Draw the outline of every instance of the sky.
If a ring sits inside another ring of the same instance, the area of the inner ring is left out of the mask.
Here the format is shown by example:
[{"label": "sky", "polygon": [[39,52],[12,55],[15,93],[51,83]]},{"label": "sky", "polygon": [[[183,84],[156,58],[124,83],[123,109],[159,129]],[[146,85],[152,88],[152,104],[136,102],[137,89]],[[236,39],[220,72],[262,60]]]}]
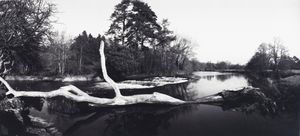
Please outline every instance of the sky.
[{"label": "sky", "polygon": [[[193,56],[203,62],[212,61],[210,62],[228,61],[232,63],[236,63],[243,64],[247,63],[255,52],[258,46],[262,43],[271,43],[275,38],[279,38],[283,44],[289,51],[290,55],[300,57],[300,0],[142,0],[149,4],[158,17],[159,21],[163,19],[168,19],[170,23],[170,29],[180,36],[191,40],[193,44]],[[114,6],[122,0],[53,0],[57,5],[57,12],[55,16],[57,23],[53,25],[56,30],[65,32],[71,36],[77,36],[84,30],[94,35],[103,34],[108,30],[110,23],[109,17],[114,10]]]}]

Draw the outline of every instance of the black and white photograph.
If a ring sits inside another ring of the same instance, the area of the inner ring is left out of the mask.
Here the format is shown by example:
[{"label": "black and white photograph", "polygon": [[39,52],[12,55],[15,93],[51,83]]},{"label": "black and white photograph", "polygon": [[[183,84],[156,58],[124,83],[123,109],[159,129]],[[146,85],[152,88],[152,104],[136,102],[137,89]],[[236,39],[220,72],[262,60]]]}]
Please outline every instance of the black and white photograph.
[{"label": "black and white photograph", "polygon": [[300,0],[0,0],[0,136],[300,136]]}]

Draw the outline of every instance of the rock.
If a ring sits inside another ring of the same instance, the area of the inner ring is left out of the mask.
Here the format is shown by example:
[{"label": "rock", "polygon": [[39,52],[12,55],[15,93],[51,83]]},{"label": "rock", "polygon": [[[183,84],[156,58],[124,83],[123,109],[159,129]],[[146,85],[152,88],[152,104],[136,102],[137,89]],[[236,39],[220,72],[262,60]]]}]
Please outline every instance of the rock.
[{"label": "rock", "polygon": [[[21,99],[17,98],[13,98],[9,99],[8,98],[4,98],[4,99],[0,101],[0,120],[1,124],[7,132],[3,134],[14,135],[33,135],[54,136],[61,136],[62,134],[54,127],[52,123],[48,123],[46,120],[28,115],[30,113],[29,112],[24,103]],[[1,132],[0,135],[2,134]]]},{"label": "rock", "polygon": [[41,118],[37,117],[29,116],[32,126],[28,127],[27,127],[26,131],[28,132],[26,133],[41,135],[45,136],[44,135],[48,136],[46,135],[57,136],[61,136],[62,134],[62,133],[58,131],[58,129],[54,127],[53,123],[49,123],[45,120]]},{"label": "rock", "polygon": [[24,110],[24,104],[19,98],[15,98],[7,99],[9,98],[5,98],[1,100],[0,103],[0,112],[20,112]]}]

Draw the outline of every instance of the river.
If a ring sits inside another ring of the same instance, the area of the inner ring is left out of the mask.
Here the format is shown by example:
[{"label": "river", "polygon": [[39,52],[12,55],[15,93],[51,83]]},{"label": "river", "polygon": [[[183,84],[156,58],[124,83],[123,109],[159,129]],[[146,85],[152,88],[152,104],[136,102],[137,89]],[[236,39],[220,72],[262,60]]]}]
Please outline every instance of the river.
[{"label": "river", "polygon": [[[38,100],[28,100],[27,103],[32,106],[29,113],[31,116],[38,117],[52,124],[51,128],[64,135],[73,136],[163,136],[299,136],[299,122],[300,124],[298,105],[294,110],[287,112],[282,112],[275,115],[263,114],[262,112],[254,110],[249,112],[221,106],[201,104],[176,106],[152,105],[135,105],[123,107],[90,109],[83,103],[75,103],[69,100],[62,98],[54,98],[56,99]],[[170,85],[149,89],[127,90],[122,90],[123,95],[127,95],[143,93],[151,93],[156,91],[168,94],[174,97],[186,100],[192,100],[217,93],[223,90],[240,88],[254,84],[246,75],[231,73],[207,72],[195,72],[191,81],[187,83],[176,85]],[[44,90],[46,91],[59,88],[61,86],[70,83],[52,82],[10,82],[15,89],[30,90]],[[95,83],[91,82],[74,82],[73,84],[82,89],[100,96],[112,97],[111,91],[98,90],[94,88],[89,88]],[[16,127],[7,129],[18,131]]]}]

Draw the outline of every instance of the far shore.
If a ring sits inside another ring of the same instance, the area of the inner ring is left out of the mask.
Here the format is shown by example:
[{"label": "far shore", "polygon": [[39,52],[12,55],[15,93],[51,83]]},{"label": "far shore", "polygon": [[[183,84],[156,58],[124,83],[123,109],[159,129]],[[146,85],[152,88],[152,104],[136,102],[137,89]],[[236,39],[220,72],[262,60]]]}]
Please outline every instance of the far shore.
[{"label": "far shore", "polygon": [[12,75],[14,76],[9,75],[4,78],[9,81],[60,81],[65,82],[82,81],[102,81],[104,80],[98,77],[95,78],[89,75],[85,75],[71,76],[60,77],[56,76],[33,76],[17,75]]},{"label": "far shore", "polygon": [[[92,75],[76,75],[58,76],[36,76],[18,75],[9,75],[5,77],[5,80],[10,81],[53,81],[64,82],[68,82],[93,81],[98,81],[100,82],[105,80],[103,79],[98,76],[96,77]],[[132,81],[141,81],[145,80],[146,81],[158,79],[169,80],[183,79],[187,80],[190,79],[186,77],[172,76],[163,76],[145,75],[132,75],[134,76],[130,76],[123,81],[123,82]]]},{"label": "far shore", "polygon": [[[129,76],[123,81],[119,82],[120,86],[123,86],[120,88],[127,88],[128,83],[129,84],[137,84],[142,86],[134,86],[134,88],[144,88],[146,83],[147,84],[154,82],[150,86],[146,86],[151,88],[153,87],[162,85],[167,84],[176,84],[178,83],[189,82],[187,81],[193,77],[179,76],[167,76],[143,75],[131,75],[133,76]],[[99,77],[95,77],[95,76],[91,74],[89,75],[68,75],[63,77],[63,76],[36,76],[14,75],[9,75],[4,78],[8,81],[47,81],[68,82],[78,82],[93,81],[104,82],[104,80]],[[291,86],[295,86],[299,87],[300,85],[300,70],[287,70],[289,71],[284,71],[285,74],[280,79],[286,83]],[[221,71],[210,71],[213,72],[221,72],[238,73],[247,74],[247,72],[243,70],[225,70]],[[99,84],[100,86],[102,85],[105,89],[110,88],[105,84]]]}]

